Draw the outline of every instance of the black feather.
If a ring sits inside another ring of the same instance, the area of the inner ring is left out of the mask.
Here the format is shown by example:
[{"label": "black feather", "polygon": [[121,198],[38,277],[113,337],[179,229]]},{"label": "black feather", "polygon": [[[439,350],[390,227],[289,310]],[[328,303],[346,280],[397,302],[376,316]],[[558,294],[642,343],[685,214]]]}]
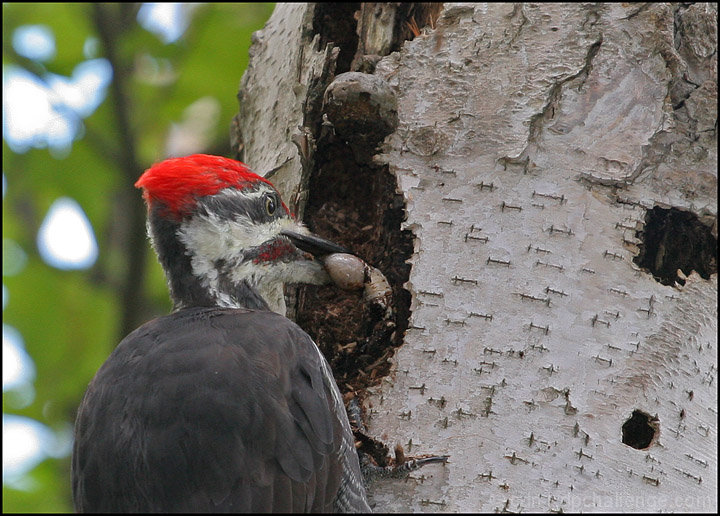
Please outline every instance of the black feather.
[{"label": "black feather", "polygon": [[107,360],[89,386],[78,412],[72,463],[73,490],[76,509],[81,512],[165,512],[332,511],[343,474],[340,446],[347,430],[329,388],[322,379],[322,357],[309,336],[289,320],[273,312],[217,308],[187,308],[149,322],[126,337]]}]

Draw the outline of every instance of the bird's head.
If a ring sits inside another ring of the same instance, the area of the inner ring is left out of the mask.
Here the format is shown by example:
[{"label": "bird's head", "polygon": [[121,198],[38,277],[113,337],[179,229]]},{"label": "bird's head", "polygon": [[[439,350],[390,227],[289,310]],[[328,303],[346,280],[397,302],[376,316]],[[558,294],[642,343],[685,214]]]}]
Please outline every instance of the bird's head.
[{"label": "bird's head", "polygon": [[330,281],[321,263],[307,253],[320,257],[331,253],[346,252],[342,247],[314,235],[294,220],[273,185],[238,161],[216,156],[197,154],[185,157],[168,159],[151,167],[140,177],[135,186],[141,188],[148,208],[148,231],[161,264],[165,271],[176,308],[192,306],[220,306],[268,309],[285,314],[283,287],[285,283],[326,283]]}]

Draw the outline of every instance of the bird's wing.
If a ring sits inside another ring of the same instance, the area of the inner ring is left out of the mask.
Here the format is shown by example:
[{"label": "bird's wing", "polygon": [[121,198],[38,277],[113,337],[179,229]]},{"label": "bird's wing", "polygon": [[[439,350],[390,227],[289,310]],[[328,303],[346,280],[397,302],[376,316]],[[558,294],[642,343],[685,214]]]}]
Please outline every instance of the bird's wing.
[{"label": "bird's wing", "polygon": [[[337,413],[337,386],[328,384],[327,365],[309,336],[288,319],[273,313],[227,309],[191,308],[149,322],[124,339],[92,380],[78,413],[73,460],[73,486],[76,508],[81,511],[331,511],[345,472],[347,458],[341,457],[341,446],[347,447],[347,417]],[[354,475],[359,472],[356,459],[352,465]]]}]

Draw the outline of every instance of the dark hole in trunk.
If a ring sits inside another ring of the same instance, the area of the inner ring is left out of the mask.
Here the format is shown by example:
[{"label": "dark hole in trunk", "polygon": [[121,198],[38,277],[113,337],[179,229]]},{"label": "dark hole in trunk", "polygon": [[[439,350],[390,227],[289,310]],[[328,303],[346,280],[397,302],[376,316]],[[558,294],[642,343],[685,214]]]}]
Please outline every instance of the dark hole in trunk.
[{"label": "dark hole in trunk", "polygon": [[638,236],[641,240],[640,252],[633,262],[652,273],[656,280],[666,285],[672,285],[676,282],[684,284],[684,280],[679,278],[677,274],[678,268],[687,276],[694,270],[704,279],[709,279],[710,275],[717,272],[717,238],[712,235],[711,228],[699,220],[695,214],[674,208],[664,209],[657,206],[647,211],[644,229],[638,232]]},{"label": "dark hole in trunk", "polygon": [[390,365],[387,360],[402,342],[404,332],[407,328],[410,311],[410,294],[402,286],[409,279],[410,266],[406,262],[414,251],[411,231],[400,229],[404,214],[404,203],[401,195],[396,194],[396,181],[386,168],[358,164],[352,158],[352,153],[344,143],[336,142],[318,148],[318,170],[310,179],[308,200],[305,217],[311,230],[319,235],[330,239],[347,248],[384,273],[393,291],[394,326],[387,324],[382,313],[373,313],[363,301],[361,292],[344,292],[333,286],[324,287],[308,286],[301,287],[298,299],[297,323],[308,331],[328,359],[342,391],[361,391],[368,386],[379,382],[389,371]]},{"label": "dark hole in trunk", "polygon": [[649,447],[658,429],[658,423],[657,419],[640,410],[634,410],[631,417],[622,425],[622,442],[627,445],[636,449],[645,449]]}]

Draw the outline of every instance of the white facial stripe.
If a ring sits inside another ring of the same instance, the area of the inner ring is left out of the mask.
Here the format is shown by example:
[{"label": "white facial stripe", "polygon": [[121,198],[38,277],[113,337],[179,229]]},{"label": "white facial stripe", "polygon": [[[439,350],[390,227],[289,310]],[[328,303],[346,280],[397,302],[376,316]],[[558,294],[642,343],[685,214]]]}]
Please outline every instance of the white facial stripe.
[{"label": "white facial stripe", "polygon": [[283,217],[263,223],[254,223],[246,217],[240,216],[233,220],[221,219],[213,214],[207,216],[197,216],[181,226],[178,236],[188,249],[196,255],[212,260],[237,258],[242,255],[244,251],[256,247],[277,237],[282,230],[286,229],[298,232],[306,232],[299,225],[289,218]]},{"label": "white facial stripe", "polygon": [[[276,238],[282,230],[290,230],[297,233],[305,234],[310,233],[306,228],[287,217],[277,218],[264,223],[256,223],[239,213],[234,220],[223,219],[210,212],[208,215],[197,215],[180,226],[177,236],[191,254],[191,265],[194,273],[220,306],[237,307],[239,303],[220,288],[217,264],[218,260],[223,260],[227,263],[241,263],[230,271],[230,280],[235,283],[246,281],[257,290],[273,311],[284,314],[285,308],[283,284],[293,282],[323,284],[330,281],[322,266],[318,262],[307,260],[288,262],[265,263],[252,260],[242,261],[245,252]],[[260,196],[272,190],[268,190],[252,192],[253,196]],[[247,191],[242,194],[247,198]]]},{"label": "white facial stripe", "polygon": [[[236,197],[244,202],[253,202],[268,194],[277,194],[276,190],[269,185],[263,183],[259,183],[255,186],[241,190],[234,188],[227,188],[215,194],[214,197],[224,197],[231,198]],[[282,209],[279,205],[277,209]]]},{"label": "white facial stripe", "polygon": [[[276,237],[282,229],[291,228],[296,231],[298,224],[284,216],[264,222],[250,219],[248,214],[241,210],[234,213],[223,213],[217,214],[210,212],[197,215],[184,225],[188,228],[183,230],[186,234],[195,233],[206,233],[205,241],[200,242],[200,247],[191,246],[189,241],[181,238],[188,248],[193,249],[212,251],[218,244],[217,235],[221,234],[231,238],[233,242],[224,241],[221,246],[233,255],[237,255],[240,250],[255,247]],[[238,206],[251,205],[268,194],[278,194],[270,185],[261,183],[254,189],[239,190],[232,188],[228,188],[215,195],[228,202],[228,206],[235,204],[236,197]],[[208,237],[214,240],[215,244],[207,242]],[[276,210],[283,210],[282,206],[277,205]]]},{"label": "white facial stripe", "polygon": [[276,191],[274,189],[265,183],[258,183],[257,186],[252,189],[239,190],[235,188],[230,188],[223,190],[215,195],[236,195],[240,196],[245,199],[251,199],[253,200],[259,198],[268,193],[273,193]]}]

